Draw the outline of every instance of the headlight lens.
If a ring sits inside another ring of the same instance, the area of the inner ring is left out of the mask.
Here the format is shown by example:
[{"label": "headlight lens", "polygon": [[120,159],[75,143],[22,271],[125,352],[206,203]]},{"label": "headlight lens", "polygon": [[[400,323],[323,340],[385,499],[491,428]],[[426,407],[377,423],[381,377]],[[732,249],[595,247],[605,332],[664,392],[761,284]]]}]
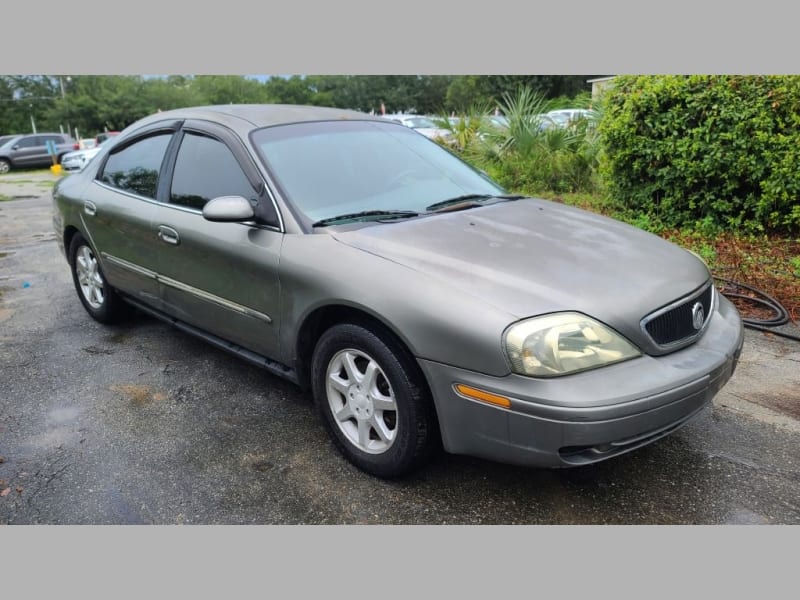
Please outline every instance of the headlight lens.
[{"label": "headlight lens", "polygon": [[611,364],[639,356],[641,352],[623,337],[611,329],[591,318],[579,313],[565,312],[536,317],[512,325],[505,334],[505,350],[515,373],[540,377],[554,377]]}]

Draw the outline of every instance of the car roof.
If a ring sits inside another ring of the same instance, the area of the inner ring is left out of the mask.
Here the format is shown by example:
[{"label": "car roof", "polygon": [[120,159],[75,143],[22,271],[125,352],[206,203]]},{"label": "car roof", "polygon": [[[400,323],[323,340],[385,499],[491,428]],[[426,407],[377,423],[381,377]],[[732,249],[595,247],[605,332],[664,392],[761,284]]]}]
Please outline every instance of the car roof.
[{"label": "car roof", "polygon": [[313,106],[278,104],[231,104],[229,105],[215,105],[183,108],[160,112],[145,118],[135,123],[136,127],[167,119],[190,119],[209,120],[221,123],[241,132],[246,132],[256,128],[299,122],[335,120],[383,120],[379,117],[353,110]]}]

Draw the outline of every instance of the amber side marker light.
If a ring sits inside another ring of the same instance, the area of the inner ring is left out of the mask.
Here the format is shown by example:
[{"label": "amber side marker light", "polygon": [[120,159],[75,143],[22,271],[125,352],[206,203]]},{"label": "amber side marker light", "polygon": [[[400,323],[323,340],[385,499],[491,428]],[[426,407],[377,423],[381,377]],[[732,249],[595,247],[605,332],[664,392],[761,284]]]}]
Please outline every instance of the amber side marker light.
[{"label": "amber side marker light", "polygon": [[462,384],[455,384],[454,388],[459,394],[468,398],[476,400],[505,408],[511,408],[511,399],[502,396],[494,394]]}]

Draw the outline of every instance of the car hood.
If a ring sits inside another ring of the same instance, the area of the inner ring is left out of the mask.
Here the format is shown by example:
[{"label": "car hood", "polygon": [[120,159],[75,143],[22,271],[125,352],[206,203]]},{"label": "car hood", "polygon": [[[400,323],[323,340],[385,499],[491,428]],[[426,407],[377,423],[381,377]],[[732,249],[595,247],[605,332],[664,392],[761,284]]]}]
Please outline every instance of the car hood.
[{"label": "car hood", "polygon": [[701,287],[710,277],[708,270],[698,258],[677,246],[629,225],[579,209],[539,199],[523,199],[403,221],[371,224],[360,228],[331,230],[331,234],[340,242],[403,265],[433,278],[453,291],[472,295],[497,308],[522,318],[552,312],[571,310],[584,313],[610,325],[644,348],[650,345],[639,327],[642,317]]}]

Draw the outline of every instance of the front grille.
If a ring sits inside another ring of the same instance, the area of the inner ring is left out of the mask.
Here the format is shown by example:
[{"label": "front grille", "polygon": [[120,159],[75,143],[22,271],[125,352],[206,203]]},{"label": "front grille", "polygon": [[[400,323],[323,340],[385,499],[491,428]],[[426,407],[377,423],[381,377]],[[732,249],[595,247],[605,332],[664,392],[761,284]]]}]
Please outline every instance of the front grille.
[{"label": "front grille", "polygon": [[[660,346],[666,346],[684,341],[697,335],[703,328],[710,317],[712,307],[713,287],[710,282],[699,294],[695,294],[674,306],[668,307],[664,312],[656,312],[654,317],[646,317],[644,321],[644,328],[653,341]],[[696,329],[693,322],[693,308],[698,301],[702,305],[704,313],[703,327]]]}]

